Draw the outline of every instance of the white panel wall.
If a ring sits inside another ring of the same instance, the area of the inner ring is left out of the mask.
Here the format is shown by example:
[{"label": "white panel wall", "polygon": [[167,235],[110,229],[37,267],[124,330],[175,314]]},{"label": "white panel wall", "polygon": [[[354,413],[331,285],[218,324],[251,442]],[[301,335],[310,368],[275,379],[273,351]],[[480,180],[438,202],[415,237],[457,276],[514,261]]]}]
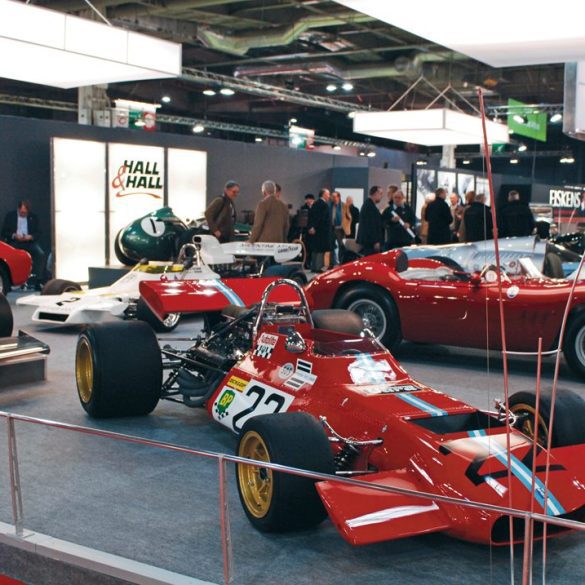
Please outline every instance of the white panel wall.
[{"label": "white panel wall", "polygon": [[183,219],[196,219],[203,216],[206,206],[207,168],[207,153],[203,151],[169,148],[167,152],[168,162],[168,201],[175,214]]}]

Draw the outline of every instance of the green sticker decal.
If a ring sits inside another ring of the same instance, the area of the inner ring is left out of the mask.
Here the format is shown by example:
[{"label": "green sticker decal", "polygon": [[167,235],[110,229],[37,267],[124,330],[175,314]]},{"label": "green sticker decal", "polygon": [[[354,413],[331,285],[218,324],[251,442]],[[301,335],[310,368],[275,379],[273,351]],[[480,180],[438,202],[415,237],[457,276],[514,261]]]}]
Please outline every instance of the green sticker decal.
[{"label": "green sticker decal", "polygon": [[215,409],[216,413],[220,419],[227,415],[227,410],[233,401],[235,397],[235,392],[229,389],[225,389],[223,393],[218,400]]}]

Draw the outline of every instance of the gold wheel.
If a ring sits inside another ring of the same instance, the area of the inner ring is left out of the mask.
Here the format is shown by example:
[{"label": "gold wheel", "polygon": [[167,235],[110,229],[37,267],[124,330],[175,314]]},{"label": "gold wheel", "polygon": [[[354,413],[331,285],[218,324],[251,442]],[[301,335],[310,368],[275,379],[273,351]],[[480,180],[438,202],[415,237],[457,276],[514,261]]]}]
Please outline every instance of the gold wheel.
[{"label": "gold wheel", "polygon": [[76,361],[76,367],[75,369],[78,392],[81,400],[84,404],[88,404],[92,398],[93,390],[94,366],[93,361],[92,350],[89,342],[86,337],[82,337],[77,348]]},{"label": "gold wheel", "polygon": [[[243,500],[248,512],[256,518],[264,518],[268,512],[273,498],[273,475],[272,471],[263,467],[240,464],[238,468],[238,479]],[[261,436],[254,431],[249,431],[242,438],[238,454],[239,456],[260,461],[270,462],[270,458],[266,444]]]},{"label": "gold wheel", "polygon": [[[509,410],[517,416],[525,417],[518,430],[533,440],[535,435],[535,424],[536,412],[534,406],[524,403],[520,403],[513,405]],[[538,420],[537,443],[546,448],[548,441],[548,430],[547,425],[541,414],[539,413]]]}]

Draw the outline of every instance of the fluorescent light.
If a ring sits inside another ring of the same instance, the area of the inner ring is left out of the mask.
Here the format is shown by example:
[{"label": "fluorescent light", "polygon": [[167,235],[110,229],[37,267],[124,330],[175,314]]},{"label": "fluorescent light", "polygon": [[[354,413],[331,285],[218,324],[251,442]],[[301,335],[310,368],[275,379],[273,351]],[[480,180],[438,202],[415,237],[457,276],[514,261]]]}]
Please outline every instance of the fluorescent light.
[{"label": "fluorescent light", "polygon": [[367,153],[367,157],[372,158],[376,157],[376,152],[372,151],[370,151]]},{"label": "fluorescent light", "polygon": [[510,164],[517,164],[519,163],[519,159],[515,158],[509,160]]},{"label": "fluorescent light", "polygon": [[527,146],[523,144],[521,144],[518,148],[518,152],[525,152],[527,150]]},{"label": "fluorescent light", "polygon": [[344,82],[341,87],[345,91],[352,91],[354,88],[353,84],[349,82]]},{"label": "fluorescent light", "polygon": [[255,137],[255,142],[259,143],[263,142],[263,138],[261,137]]},{"label": "fluorescent light", "polygon": [[360,151],[359,154],[359,156],[364,157],[365,157],[365,153],[366,154],[364,151]]},{"label": "fluorescent light", "polygon": [[212,89],[208,88],[210,89],[205,89],[202,93],[207,96],[211,97],[216,95],[216,91]]},{"label": "fluorescent light", "polygon": [[513,116],[513,120],[519,124],[523,124],[525,123],[525,119],[519,114],[514,114]]},{"label": "fluorescent light", "polygon": [[417,166],[425,166],[427,165],[427,161],[423,160],[417,160],[416,163]]},{"label": "fluorescent light", "polygon": [[334,92],[337,90],[337,86],[333,84],[329,84],[326,86],[326,90],[329,92]]},{"label": "fluorescent light", "polygon": [[341,146],[339,145],[334,145],[333,148],[333,150],[337,151],[341,150]]},{"label": "fluorescent light", "polygon": [[233,96],[235,93],[235,91],[229,88],[221,88],[220,91],[221,94],[225,96]]},{"label": "fluorescent light", "polygon": [[295,117],[289,119],[289,125],[292,124],[296,124],[298,121]]},{"label": "fluorescent light", "polygon": [[543,3],[536,3],[532,0],[495,0],[490,3],[490,8],[481,13],[481,26],[478,26],[478,15],[472,10],[462,10],[460,0],[445,0],[441,3],[434,0],[418,0],[415,11],[408,2],[383,2],[379,0],[335,0],[340,4],[412,33],[418,36],[483,62],[494,67],[503,67],[549,63],[577,62],[585,60],[585,38],[582,21],[577,15],[581,4],[573,1],[556,2],[554,10],[548,10]]},{"label": "fluorescent light", "polygon": [[572,164],[575,162],[575,158],[572,156],[568,156],[560,159],[560,163],[563,164]]},{"label": "fluorescent light", "polygon": [[561,121],[562,119],[562,114],[560,113],[556,113],[551,116],[550,121],[552,123],[557,123]]},{"label": "fluorescent light", "polygon": [[463,165],[467,165],[471,164],[471,160],[467,159],[464,159],[462,162]]},{"label": "fluorescent light", "polygon": [[204,132],[205,128],[202,124],[197,124],[193,126],[192,131],[194,133],[200,133]]},{"label": "fluorescent light", "polygon": [[[387,139],[430,146],[468,144],[481,144],[483,140],[482,124],[481,118],[446,109],[430,109],[426,110],[391,111],[387,112],[355,112],[353,127],[354,132]],[[486,120],[486,126],[489,143],[509,143],[509,138],[506,125]]]},{"label": "fluorescent light", "polygon": [[0,69],[0,77],[63,88],[71,88],[92,85],[136,80],[175,77],[181,75],[181,45],[47,9],[10,0],[0,0]]},{"label": "fluorescent light", "polygon": [[169,96],[167,95],[163,95],[161,99],[162,102],[167,104],[171,102],[172,100],[173,99]]}]

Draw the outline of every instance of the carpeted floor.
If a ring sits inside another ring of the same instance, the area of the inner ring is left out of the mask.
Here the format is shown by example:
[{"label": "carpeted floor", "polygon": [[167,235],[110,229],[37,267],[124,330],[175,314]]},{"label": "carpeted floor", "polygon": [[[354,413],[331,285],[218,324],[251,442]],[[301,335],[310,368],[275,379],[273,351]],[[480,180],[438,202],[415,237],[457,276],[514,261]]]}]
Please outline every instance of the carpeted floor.
[{"label": "carpeted floor", "polygon": [[[216,462],[22,423],[16,426],[23,488],[25,525],[28,529],[216,583],[224,582],[219,525],[217,466]],[[241,509],[230,468],[230,515],[235,558],[235,584],[267,585],[285,580],[292,585],[415,584],[510,583],[509,549],[469,545],[438,534],[357,548],[346,545],[328,520],[318,530],[284,535],[260,534],[250,527]],[[89,419],[78,404],[73,371],[77,330],[30,325],[31,308],[14,306],[16,324],[51,345],[47,382],[0,391],[0,410],[111,430],[202,449],[233,453],[236,437],[208,419],[206,412],[163,401],[149,417],[98,421]],[[487,374],[485,352],[405,343],[398,355],[405,367],[420,380],[480,407],[492,406],[493,398],[501,396],[501,361],[492,353]],[[585,582],[585,534],[574,534],[549,542],[547,564],[548,583],[572,585]],[[0,439],[0,521],[12,522],[7,472],[6,441]],[[526,358],[511,361],[511,391],[534,388],[534,367]],[[585,386],[562,365],[563,385],[585,395]],[[191,335],[200,322],[186,319],[172,335]],[[519,583],[522,549],[517,548],[515,574]],[[539,576],[541,545],[536,545],[535,566]],[[552,364],[545,364],[545,376],[552,376]],[[13,304],[18,293],[10,293],[9,299]]]}]

